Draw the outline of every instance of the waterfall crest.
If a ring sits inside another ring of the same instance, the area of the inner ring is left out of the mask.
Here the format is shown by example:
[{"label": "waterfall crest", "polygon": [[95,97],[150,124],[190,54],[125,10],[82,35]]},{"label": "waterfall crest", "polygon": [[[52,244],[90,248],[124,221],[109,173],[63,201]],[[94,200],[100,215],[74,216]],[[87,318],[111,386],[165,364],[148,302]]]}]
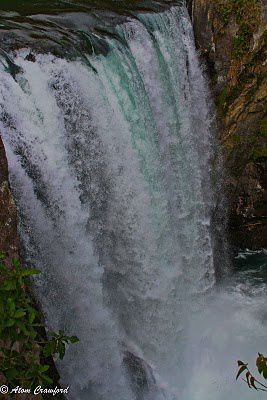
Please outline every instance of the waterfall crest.
[{"label": "waterfall crest", "polygon": [[[188,299],[206,291],[215,284],[210,222],[213,204],[211,177],[212,140],[206,87],[195,49],[191,25],[185,7],[174,7],[159,14],[141,14],[116,28],[114,37],[94,38],[105,42],[105,54],[84,54],[84,60],[69,61],[50,55],[37,54],[35,62],[25,60],[23,50],[16,53],[13,63],[20,68],[15,77],[4,67],[1,71],[0,104],[0,129],[3,134],[8,156],[12,187],[20,214],[20,230],[27,260],[43,272],[36,282],[36,292],[43,306],[48,328],[61,329],[80,338],[80,344],[69,348],[63,361],[58,364],[63,384],[70,386],[72,398],[89,400],[177,399],[181,383],[178,378],[183,348],[181,342],[188,312]],[[155,378],[151,380],[149,389],[138,395],[134,392],[129,371],[125,365],[125,351],[131,352],[147,363]],[[88,40],[94,49],[93,36],[88,34]]]}]

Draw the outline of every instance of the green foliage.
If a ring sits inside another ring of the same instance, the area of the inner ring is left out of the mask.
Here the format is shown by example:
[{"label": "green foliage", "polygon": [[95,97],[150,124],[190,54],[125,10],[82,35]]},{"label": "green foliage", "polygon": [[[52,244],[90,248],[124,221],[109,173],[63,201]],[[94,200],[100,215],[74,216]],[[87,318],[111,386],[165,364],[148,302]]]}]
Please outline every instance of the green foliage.
[{"label": "green foliage", "polygon": [[228,85],[226,85],[218,97],[217,102],[217,106],[219,110],[226,114],[229,108],[229,107],[238,97],[240,89],[241,86],[238,85],[231,87]]},{"label": "green foliage", "polygon": [[232,139],[233,141],[233,143],[237,144],[241,144],[245,141],[244,140],[241,135],[235,134]]},{"label": "green foliage", "polygon": [[0,254],[0,335],[1,339],[0,346],[0,369],[9,384],[14,387],[18,385],[25,388],[33,388],[40,384],[51,385],[53,382],[49,374],[50,367],[42,361],[58,353],[61,360],[64,357],[66,344],[72,343],[76,343],[80,340],[75,336],[66,336],[63,331],[50,333],[50,339],[45,338],[40,332],[44,332],[43,326],[39,322],[38,312],[35,307],[29,292],[30,284],[29,278],[34,275],[40,272],[35,269],[23,268],[17,259],[12,259],[12,265],[6,265],[4,254]]},{"label": "green foliage", "polygon": [[23,269],[17,259],[13,259],[11,268],[6,266],[2,261],[0,264],[0,273],[1,275],[0,282],[0,336],[3,340],[7,339],[13,342],[19,339],[35,338],[37,333],[35,325],[37,313],[27,292],[28,283],[28,277],[40,272],[34,269]]},{"label": "green foliage", "polygon": [[257,148],[253,149],[251,156],[251,159],[254,161],[259,161],[263,160],[267,158],[267,148],[265,147],[266,148],[262,147],[264,148]]},{"label": "green foliage", "polygon": [[256,360],[256,365],[258,369],[258,372],[263,375],[264,378],[267,379],[267,358],[265,358],[262,354],[258,353],[258,356]]},{"label": "green foliage", "polygon": [[49,366],[40,364],[37,354],[33,353],[37,350],[30,346],[22,347],[19,351],[7,349],[1,347],[1,361],[0,368],[8,383],[14,387],[19,386],[32,389],[39,385],[45,384],[50,385],[54,382],[49,375]]},{"label": "green foliage", "polygon": [[260,122],[260,126],[259,135],[264,138],[267,138],[267,118],[265,118]]},{"label": "green foliage", "polygon": [[260,2],[257,0],[219,0],[216,7],[218,15],[224,27],[226,27],[230,21],[230,17],[234,17],[239,26],[238,31],[236,35],[233,39],[233,53],[234,57],[238,58],[242,58],[249,49],[251,39],[259,21],[260,15]]},{"label": "green foliage", "polygon": [[228,86],[226,85],[223,89],[218,97],[217,104],[219,110],[224,110],[226,106],[228,98]]},{"label": "green foliage", "polygon": [[230,17],[232,13],[232,4],[231,2],[223,1],[219,1],[218,3],[218,7],[217,9],[219,13],[221,19],[224,25],[226,25],[229,23]]},{"label": "green foliage", "polygon": [[250,42],[253,33],[247,24],[242,24],[237,35],[233,38],[233,48],[234,56],[238,58],[241,58],[245,53],[249,51],[250,46]]},{"label": "green foliage", "polygon": [[[240,361],[237,361],[238,367],[238,371],[236,377],[236,381],[240,376],[244,375],[245,377],[246,378],[242,378],[247,384],[250,389],[253,389],[261,391],[267,391],[267,386],[265,385],[256,378],[255,377],[251,372],[248,367],[248,364],[243,362],[243,361],[238,360]],[[256,366],[260,375],[265,379],[267,379],[267,358],[262,355],[263,354],[258,353],[258,356],[256,360]]]},{"label": "green foliage", "polygon": [[66,348],[66,344],[73,343],[71,344],[78,343],[79,339],[75,336],[66,336],[64,332],[60,330],[57,334],[56,332],[52,332],[48,335],[52,338],[45,344],[43,351],[45,357],[47,357],[51,356],[56,353],[58,353],[61,360],[64,357]]}]

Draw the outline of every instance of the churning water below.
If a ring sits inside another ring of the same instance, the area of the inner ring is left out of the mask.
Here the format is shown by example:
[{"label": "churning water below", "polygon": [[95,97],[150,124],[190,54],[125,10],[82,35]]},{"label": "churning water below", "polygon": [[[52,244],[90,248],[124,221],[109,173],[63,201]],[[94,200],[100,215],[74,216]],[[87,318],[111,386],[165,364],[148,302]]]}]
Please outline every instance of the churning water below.
[{"label": "churning water below", "polygon": [[[248,250],[240,253],[235,260],[233,274],[226,279],[211,293],[200,301],[198,306],[191,315],[190,324],[186,333],[186,342],[188,347],[186,351],[187,361],[186,369],[188,377],[182,399],[199,400],[223,400],[227,399],[234,400],[243,400],[262,399],[266,398],[266,393],[249,389],[241,379],[236,382],[235,377],[237,370],[237,359],[249,364],[249,369],[255,373],[255,377],[259,377],[255,363],[258,352],[264,353],[266,348],[267,315],[266,310],[267,282],[267,250],[253,252]],[[264,384],[264,379],[260,379]]]},{"label": "churning water below", "polygon": [[[42,270],[43,274],[36,282],[36,293],[42,303],[48,327],[54,330],[61,329],[80,338],[80,345],[69,347],[63,362],[58,363],[63,385],[71,387],[70,397],[76,400],[190,400],[225,399],[226,392],[229,399],[246,398],[246,392],[241,385],[233,387],[234,361],[239,358],[256,355],[260,341],[255,344],[255,330],[261,332],[260,310],[265,300],[261,291],[254,297],[248,284],[247,294],[239,284],[214,290],[215,278],[211,218],[214,205],[214,189],[211,182],[211,162],[214,150],[214,139],[211,130],[212,119],[208,104],[208,93],[195,49],[191,25],[185,7],[178,7],[159,14],[141,14],[116,28],[113,38],[105,38],[105,56],[98,53],[85,54],[82,61],[69,61],[50,55],[36,55],[35,63],[25,59],[27,48],[14,54],[14,63],[21,68],[15,76],[9,73],[10,62],[2,61],[0,96],[1,129],[7,150],[11,183],[19,211],[21,232],[27,261]],[[97,44],[99,38],[95,36],[92,48]]]}]

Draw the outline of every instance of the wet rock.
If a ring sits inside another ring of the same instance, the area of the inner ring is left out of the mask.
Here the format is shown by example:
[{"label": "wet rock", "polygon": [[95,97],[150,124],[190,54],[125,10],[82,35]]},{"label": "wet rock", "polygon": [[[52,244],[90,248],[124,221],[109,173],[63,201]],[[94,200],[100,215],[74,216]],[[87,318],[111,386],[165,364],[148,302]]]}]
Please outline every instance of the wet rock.
[{"label": "wet rock", "polygon": [[229,229],[232,239],[232,244],[236,247],[247,247],[258,249],[267,246],[266,217],[267,213],[266,192],[267,150],[266,146],[267,124],[267,82],[266,78],[267,66],[267,36],[266,32],[267,10],[267,0],[260,2],[236,2],[232,0],[193,0],[192,16],[197,46],[202,56],[206,60],[217,107],[219,137],[221,141],[226,169],[225,188],[228,200],[230,214]]},{"label": "wet rock", "polygon": [[16,209],[12,195],[10,191],[8,180],[8,168],[6,156],[4,146],[2,141],[0,137],[0,233],[0,251],[5,253],[9,259],[13,257],[18,255],[18,245],[17,222],[17,214]]},{"label": "wet rock", "polygon": [[25,60],[32,62],[35,62],[36,60],[36,56],[32,53],[30,52],[25,58]]},{"label": "wet rock", "polygon": [[130,378],[131,386],[132,390],[136,397],[136,400],[144,400],[148,394],[148,396],[152,396],[156,389],[155,384],[156,382],[153,373],[152,369],[147,362],[132,352],[125,350],[124,353],[124,357],[123,362],[128,373]]}]

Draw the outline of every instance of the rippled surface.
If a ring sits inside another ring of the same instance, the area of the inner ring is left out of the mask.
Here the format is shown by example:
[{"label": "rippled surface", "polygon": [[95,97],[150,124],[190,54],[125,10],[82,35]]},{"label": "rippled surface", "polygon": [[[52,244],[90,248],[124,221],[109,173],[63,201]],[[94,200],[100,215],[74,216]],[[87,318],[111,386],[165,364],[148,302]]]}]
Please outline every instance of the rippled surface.
[{"label": "rippled surface", "polygon": [[[64,0],[51,0],[47,1],[41,0],[37,1],[31,0],[17,1],[19,0],[2,0],[0,6],[0,32],[1,48],[6,51],[28,46],[42,52],[51,52],[69,58],[80,56],[85,51],[92,51],[91,45],[88,48],[88,42],[83,34],[84,32],[103,37],[107,36],[111,37],[115,34],[114,27],[126,21],[130,18],[135,18],[138,12],[160,12],[174,4],[178,5],[181,1],[166,0],[158,1],[145,0],[141,1],[137,0],[133,1],[111,0],[107,1],[89,0],[76,1]],[[96,42],[93,50],[97,50]],[[100,46],[99,51],[103,52]]]}]

